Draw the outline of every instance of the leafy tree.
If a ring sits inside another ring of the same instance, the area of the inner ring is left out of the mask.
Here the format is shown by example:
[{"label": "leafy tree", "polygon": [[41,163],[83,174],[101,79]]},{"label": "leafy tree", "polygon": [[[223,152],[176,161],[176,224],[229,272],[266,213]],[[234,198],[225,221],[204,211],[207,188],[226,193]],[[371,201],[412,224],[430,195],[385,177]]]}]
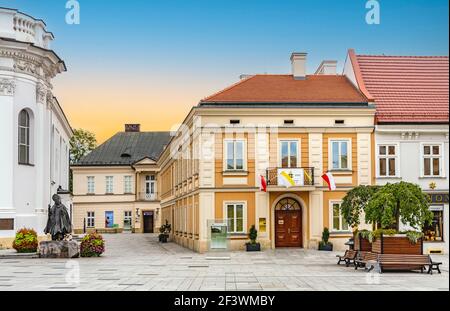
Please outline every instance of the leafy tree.
[{"label": "leafy tree", "polygon": [[340,208],[343,216],[347,223],[352,227],[357,227],[360,223],[360,218],[361,212],[365,210],[369,202],[372,198],[376,191],[378,187],[374,186],[369,186],[361,185],[354,188],[348,192],[344,198]]},{"label": "leafy tree", "polygon": [[418,185],[406,182],[399,183],[391,184],[389,183],[380,188],[373,196],[365,208],[366,222],[374,224],[380,224],[382,228],[395,228],[398,232],[400,221],[407,224],[416,229],[421,229],[425,223],[430,223],[434,215],[429,210],[430,198]]},{"label": "leafy tree", "polygon": [[70,141],[70,160],[71,164],[77,163],[81,158],[89,153],[94,149],[95,149],[97,145],[97,141],[94,133],[88,131],[83,129],[75,129],[72,137]]},{"label": "leafy tree", "polygon": [[[89,153],[94,149],[95,149],[97,145],[97,141],[94,133],[81,129],[74,129],[73,133],[74,133],[70,141],[70,164],[74,164],[78,162],[81,158]],[[70,170],[69,175],[69,189],[72,193],[73,187],[73,177],[72,170]]]}]

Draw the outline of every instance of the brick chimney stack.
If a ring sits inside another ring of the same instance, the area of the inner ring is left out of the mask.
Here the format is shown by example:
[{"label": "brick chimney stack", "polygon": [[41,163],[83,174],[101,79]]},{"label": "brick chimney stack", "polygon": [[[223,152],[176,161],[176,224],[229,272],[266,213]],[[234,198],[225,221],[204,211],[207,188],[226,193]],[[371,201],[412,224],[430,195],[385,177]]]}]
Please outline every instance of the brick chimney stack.
[{"label": "brick chimney stack", "polygon": [[140,132],[140,124],[125,124],[125,132]]}]

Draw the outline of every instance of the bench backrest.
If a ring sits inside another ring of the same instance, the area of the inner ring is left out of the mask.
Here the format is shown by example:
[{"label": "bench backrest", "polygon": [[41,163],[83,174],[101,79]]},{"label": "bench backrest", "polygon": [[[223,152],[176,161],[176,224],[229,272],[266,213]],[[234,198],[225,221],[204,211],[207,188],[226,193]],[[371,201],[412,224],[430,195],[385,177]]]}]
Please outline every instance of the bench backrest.
[{"label": "bench backrest", "polygon": [[355,258],[356,254],[357,256],[357,251],[355,250],[347,250],[346,255],[345,253],[346,258],[353,258],[351,259]]},{"label": "bench backrest", "polygon": [[377,253],[367,252],[364,257],[363,259],[366,261],[372,260],[376,260],[375,261],[378,259],[378,255]]},{"label": "bench backrest", "polygon": [[397,262],[412,263],[424,264],[428,264],[432,261],[431,260],[429,255],[415,255],[395,254],[379,254],[378,257],[378,261],[383,262],[393,262],[393,261]]}]

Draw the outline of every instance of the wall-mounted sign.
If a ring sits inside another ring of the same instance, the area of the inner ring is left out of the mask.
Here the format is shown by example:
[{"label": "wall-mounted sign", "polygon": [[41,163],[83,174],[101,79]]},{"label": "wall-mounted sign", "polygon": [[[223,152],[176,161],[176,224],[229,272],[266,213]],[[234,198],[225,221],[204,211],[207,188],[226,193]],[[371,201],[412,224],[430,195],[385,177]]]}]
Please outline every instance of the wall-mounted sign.
[{"label": "wall-mounted sign", "polygon": [[448,204],[449,202],[449,193],[430,193],[431,203],[436,204],[440,203],[441,204]]},{"label": "wall-mounted sign", "polygon": [[286,187],[299,186],[303,186],[304,184],[304,170],[300,168],[299,169],[285,168],[279,168],[277,174],[278,184]]},{"label": "wall-mounted sign", "polygon": [[266,218],[259,218],[259,229],[260,233],[265,233],[266,231]]}]

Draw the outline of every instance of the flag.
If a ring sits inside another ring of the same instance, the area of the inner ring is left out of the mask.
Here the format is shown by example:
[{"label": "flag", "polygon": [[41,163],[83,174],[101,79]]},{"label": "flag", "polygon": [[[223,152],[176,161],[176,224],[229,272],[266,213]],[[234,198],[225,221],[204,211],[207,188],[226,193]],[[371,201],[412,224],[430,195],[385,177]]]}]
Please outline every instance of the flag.
[{"label": "flag", "polygon": [[280,175],[281,179],[279,182],[281,184],[287,187],[294,186],[295,186],[295,182],[291,176],[285,171],[281,171]]},{"label": "flag", "polygon": [[260,190],[266,192],[267,192],[267,183],[263,175],[260,176],[261,180]]},{"label": "flag", "polygon": [[332,173],[329,172],[323,175],[322,176],[322,177],[328,185],[330,191],[336,190],[336,186],[334,178],[332,174]]}]

